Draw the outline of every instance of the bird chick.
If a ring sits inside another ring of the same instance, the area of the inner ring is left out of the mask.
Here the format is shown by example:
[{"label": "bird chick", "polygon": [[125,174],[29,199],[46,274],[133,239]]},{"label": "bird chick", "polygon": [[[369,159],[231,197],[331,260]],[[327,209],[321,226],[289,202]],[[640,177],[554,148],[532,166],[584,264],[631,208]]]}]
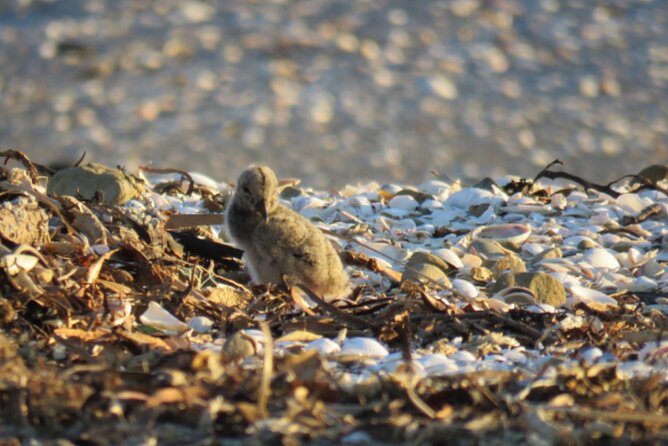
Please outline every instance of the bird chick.
[{"label": "bird chick", "polygon": [[247,169],[240,174],[234,194],[227,207],[225,219],[228,234],[239,247],[244,250],[244,257],[250,275],[255,283],[281,283],[285,282],[289,285],[303,284],[328,301],[347,296],[350,291],[348,276],[344,271],[340,258],[330,242],[319,229],[304,217],[280,204],[278,193],[278,183],[275,173],[267,166],[255,166]]}]

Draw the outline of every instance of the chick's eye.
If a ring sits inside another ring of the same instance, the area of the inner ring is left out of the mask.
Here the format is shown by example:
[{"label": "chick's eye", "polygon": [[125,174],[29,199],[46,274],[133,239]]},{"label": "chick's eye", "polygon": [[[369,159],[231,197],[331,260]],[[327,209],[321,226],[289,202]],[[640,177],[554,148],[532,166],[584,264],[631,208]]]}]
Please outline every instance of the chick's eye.
[{"label": "chick's eye", "polygon": [[243,188],[242,186],[242,191],[245,193],[250,195],[251,193],[251,191],[249,187],[245,186]]}]

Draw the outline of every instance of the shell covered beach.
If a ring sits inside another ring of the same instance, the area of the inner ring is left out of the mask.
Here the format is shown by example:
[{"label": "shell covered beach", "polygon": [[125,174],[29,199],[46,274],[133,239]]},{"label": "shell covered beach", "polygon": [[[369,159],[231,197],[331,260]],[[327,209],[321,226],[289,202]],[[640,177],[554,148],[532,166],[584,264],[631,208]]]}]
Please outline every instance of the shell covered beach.
[{"label": "shell covered beach", "polygon": [[6,444],[443,444],[664,444],[668,439],[668,342],[665,331],[668,308],[668,167],[658,164],[609,184],[590,183],[554,161],[529,178],[506,176],[470,184],[433,178],[416,185],[364,183],[326,192],[302,186],[297,178],[281,180],[281,202],[311,220],[331,237],[351,278],[353,293],[345,299],[328,303],[306,289],[250,285],[237,249],[226,242],[220,223],[233,183],[176,170],[147,168],[132,172],[86,163],[54,173],[17,151],[3,151],[14,166],[0,170],[1,283],[0,314],[0,437]]}]

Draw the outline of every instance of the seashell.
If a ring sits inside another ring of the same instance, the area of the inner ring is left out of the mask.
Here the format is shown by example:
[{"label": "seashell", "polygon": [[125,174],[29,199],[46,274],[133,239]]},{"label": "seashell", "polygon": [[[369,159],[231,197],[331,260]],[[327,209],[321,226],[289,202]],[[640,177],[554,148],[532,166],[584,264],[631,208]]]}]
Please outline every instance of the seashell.
[{"label": "seashell", "polygon": [[170,313],[157,303],[153,301],[151,301],[148,306],[147,310],[140,316],[140,320],[143,324],[159,330],[181,333],[190,330],[188,326]]},{"label": "seashell", "polygon": [[421,209],[429,210],[433,210],[442,209],[442,202],[440,201],[435,200],[431,199],[427,199],[420,205]]},{"label": "seashell", "polygon": [[433,254],[439,257],[452,266],[458,269],[465,267],[462,261],[452,250],[445,248],[440,248],[432,251]]},{"label": "seashell", "polygon": [[450,195],[450,196],[445,202],[446,206],[459,208],[467,211],[472,206],[484,204],[489,204],[496,208],[506,201],[508,197],[501,192],[498,196],[493,193],[483,189],[477,188],[465,188]]},{"label": "seashell", "polygon": [[304,348],[304,350],[315,350],[319,352],[321,356],[326,356],[338,353],[342,350],[339,344],[327,338],[319,338],[321,339],[314,340],[308,343]]},{"label": "seashell", "polygon": [[307,209],[319,209],[326,208],[328,204],[327,201],[321,199],[313,196],[298,196],[292,200],[292,208],[297,212],[302,213]]},{"label": "seashell", "polygon": [[538,262],[536,266],[540,266],[545,269],[551,272],[556,278],[558,274],[567,274],[573,271],[573,267],[571,264],[567,264],[561,259],[545,259]]},{"label": "seashell", "polygon": [[553,212],[548,208],[542,205],[534,204],[508,204],[510,205],[501,206],[499,210],[508,214],[518,214],[522,215],[539,214],[545,215]]},{"label": "seashell", "polygon": [[389,353],[385,347],[373,338],[357,337],[351,337],[344,341],[338,356],[347,357],[376,358],[381,358],[387,356]]},{"label": "seashell", "polygon": [[521,251],[530,255],[531,256],[536,256],[542,253],[550,250],[550,248],[544,244],[538,243],[526,243],[521,246]]},{"label": "seashell", "polygon": [[534,294],[530,289],[522,287],[507,287],[494,294],[493,299],[501,300],[509,304],[524,305],[538,305]]},{"label": "seashell", "polygon": [[627,381],[636,378],[646,378],[656,373],[655,368],[640,361],[625,361],[618,363],[615,370],[617,379]]},{"label": "seashell", "polygon": [[506,312],[510,310],[512,306],[504,301],[498,299],[492,298],[479,297],[475,301],[476,305],[484,309],[490,309],[496,311],[502,312]]},{"label": "seashell", "polygon": [[592,364],[594,363],[603,356],[602,350],[597,347],[591,347],[581,352],[580,357],[581,360],[588,364]]},{"label": "seashell", "polygon": [[506,360],[516,364],[525,364],[528,360],[525,350],[521,347],[517,348],[514,348],[503,353],[503,358]]},{"label": "seashell", "polygon": [[475,362],[477,358],[471,352],[464,350],[460,350],[447,357],[455,361],[462,363]]},{"label": "seashell", "polygon": [[639,358],[643,361],[647,363],[653,364],[658,363],[662,365],[668,365],[668,342],[665,341],[661,342],[652,341],[646,343],[646,345],[642,348],[638,354]]},{"label": "seashell", "polygon": [[562,244],[566,247],[572,247],[580,249],[592,248],[600,246],[596,242],[589,237],[584,236],[580,235],[571,236],[564,239]]},{"label": "seashell", "polygon": [[122,299],[118,298],[107,298],[107,306],[109,314],[111,320],[110,325],[115,327],[123,324],[132,313],[132,304],[127,300]]},{"label": "seashell", "polygon": [[207,333],[211,331],[213,327],[213,321],[206,317],[202,316],[198,316],[191,319],[188,323],[187,326],[197,333]]},{"label": "seashell", "polygon": [[489,269],[485,267],[478,267],[476,268],[472,268],[468,269],[468,276],[475,281],[482,282],[487,282],[494,278],[494,273]]},{"label": "seashell", "polygon": [[382,383],[379,374],[368,371],[364,371],[363,373],[354,373],[346,372],[341,375],[337,383],[344,392],[354,395],[357,397],[372,398],[380,392],[382,388]]},{"label": "seashell", "polygon": [[492,240],[480,239],[475,239],[471,244],[471,251],[479,254],[488,259],[504,257],[506,255],[512,252],[497,242]]},{"label": "seashell", "polygon": [[615,256],[608,250],[604,248],[594,248],[586,250],[581,259],[586,262],[593,267],[597,268],[618,269],[620,266],[619,262]]},{"label": "seashell", "polygon": [[589,218],[589,224],[595,225],[604,226],[608,228],[617,228],[620,226],[618,222],[615,218],[611,217],[609,211],[605,211],[601,212],[597,212]]},{"label": "seashell", "polygon": [[402,352],[395,352],[383,357],[376,365],[371,368],[372,371],[381,371],[387,373],[408,372],[419,375],[424,375],[424,369],[423,365],[415,361],[410,362],[405,360]]},{"label": "seashell", "polygon": [[561,210],[565,209],[568,203],[568,202],[566,198],[563,194],[559,193],[552,195],[551,198],[550,203],[553,209],[556,209]]},{"label": "seashell", "polygon": [[478,289],[474,285],[467,281],[462,279],[454,279],[452,282],[453,287],[453,291],[458,295],[467,299],[473,299],[477,297],[479,293]]},{"label": "seashell", "polygon": [[551,314],[556,312],[556,308],[548,304],[537,304],[535,305],[529,305],[525,307],[524,306],[524,310],[532,313],[542,314],[546,313]]},{"label": "seashell", "polygon": [[413,197],[409,195],[395,195],[388,203],[388,207],[409,211],[417,209],[419,205],[418,201]]},{"label": "seashell", "polygon": [[654,277],[658,276],[667,270],[658,262],[653,257],[639,267],[639,272],[645,276],[650,277]]},{"label": "seashell", "polygon": [[500,225],[493,225],[480,227],[474,230],[471,235],[473,240],[488,240],[495,241],[503,245],[515,247],[519,247],[528,238],[531,233],[531,226],[524,224],[502,224]]},{"label": "seashell", "polygon": [[398,235],[408,233],[414,233],[417,228],[415,221],[411,219],[402,219],[394,222],[391,228],[391,233],[394,235]]},{"label": "seashell", "polygon": [[417,188],[421,191],[439,198],[440,200],[444,199],[443,195],[448,193],[451,188],[450,184],[439,180],[432,179],[422,182]]},{"label": "seashell", "polygon": [[0,258],[0,264],[7,274],[11,276],[17,275],[20,272],[29,272],[36,266],[39,260],[36,256],[18,253],[11,253]]},{"label": "seashell", "polygon": [[565,318],[560,321],[557,325],[560,331],[563,333],[574,330],[578,330],[586,328],[588,325],[587,321],[584,317],[572,314],[568,314]]},{"label": "seashell", "polygon": [[457,363],[452,359],[440,354],[430,354],[417,359],[416,362],[422,366],[425,374],[431,377],[441,376],[454,373],[458,371]]},{"label": "seashell", "polygon": [[576,285],[572,285],[569,290],[575,303],[582,303],[593,310],[600,311],[606,311],[620,307],[617,301],[601,292],[590,288],[586,288]]},{"label": "seashell", "polygon": [[382,215],[394,218],[404,218],[409,216],[412,214],[411,211],[406,210],[397,208],[389,208],[389,207],[382,210],[381,215]]},{"label": "seashell", "polygon": [[631,292],[647,292],[652,291],[658,289],[658,283],[654,280],[648,277],[640,276],[631,282],[624,284],[617,288],[627,290]]},{"label": "seashell", "polygon": [[393,195],[395,195],[404,189],[401,185],[393,184],[389,183],[391,184],[384,184],[381,188],[381,193],[385,193]]},{"label": "seashell", "polygon": [[620,195],[615,199],[616,203],[625,213],[630,214],[636,214],[642,211],[646,207],[652,204],[652,200],[645,198],[640,197],[637,193],[628,193]]},{"label": "seashell", "polygon": [[464,217],[466,214],[466,212],[460,209],[456,208],[447,208],[449,209],[437,210],[435,211],[428,217],[430,222],[436,227],[440,227],[449,226],[453,220],[460,217]]},{"label": "seashell", "polygon": [[461,259],[462,263],[465,268],[477,268],[481,266],[483,262],[480,256],[474,254],[466,253],[462,255]]}]

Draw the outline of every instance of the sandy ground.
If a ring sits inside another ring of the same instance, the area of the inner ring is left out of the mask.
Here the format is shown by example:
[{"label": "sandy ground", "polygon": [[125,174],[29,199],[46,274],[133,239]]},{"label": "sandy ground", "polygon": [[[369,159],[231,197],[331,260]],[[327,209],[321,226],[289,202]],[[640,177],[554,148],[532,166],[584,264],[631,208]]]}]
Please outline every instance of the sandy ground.
[{"label": "sandy ground", "polygon": [[297,0],[200,2],[171,0],[13,1],[0,1],[0,147],[22,149],[36,159],[57,164],[70,163],[86,151],[88,160],[133,167],[140,164],[196,170],[220,179],[231,180],[249,163],[270,163],[280,175],[301,177],[308,186],[327,187],[369,179],[418,183],[433,171],[453,177],[473,178],[510,173],[531,176],[557,156],[567,163],[565,169],[602,182],[668,159],[668,5],[665,1],[615,0],[594,3],[587,0],[514,1],[510,0],[402,1]]}]

